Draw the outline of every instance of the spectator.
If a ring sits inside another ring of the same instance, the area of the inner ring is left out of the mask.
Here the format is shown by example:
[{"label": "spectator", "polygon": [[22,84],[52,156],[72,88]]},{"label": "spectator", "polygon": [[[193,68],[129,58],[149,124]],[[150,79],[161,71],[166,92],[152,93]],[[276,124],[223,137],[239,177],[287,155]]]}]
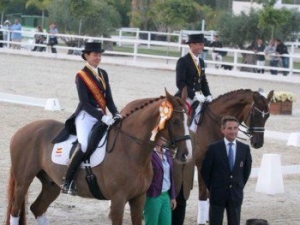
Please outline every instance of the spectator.
[{"label": "spectator", "polygon": [[223,223],[224,210],[226,209],[228,225],[240,225],[240,221],[241,207],[243,199],[243,190],[248,180],[251,171],[252,159],[249,146],[236,140],[239,128],[239,122],[235,117],[227,116],[221,119],[221,130],[224,136],[223,139],[214,143],[210,144],[204,158],[201,170],[201,174],[210,194],[209,224],[214,225],[222,225]]},{"label": "spectator", "polygon": [[[268,47],[267,45],[264,51],[266,55],[270,57],[270,66],[273,67],[278,67],[279,58],[276,54],[276,47],[277,47],[275,43],[275,40],[273,39],[272,38],[269,42]],[[276,69],[274,70],[271,69],[270,72],[272,75],[277,75],[277,71]]]},{"label": "spectator", "polygon": [[[213,48],[212,53],[212,59],[213,61],[217,61],[222,62],[222,51],[218,50],[215,50],[215,48],[222,48],[222,44],[219,40],[218,35],[215,35],[214,38],[213,42],[209,46]],[[215,68],[220,68],[221,64],[215,64]]]},{"label": "spectator", "polygon": [[206,57],[208,53],[208,51],[207,47],[211,46],[210,45],[210,43],[205,37],[204,39],[204,48],[200,55],[200,56],[204,61],[205,65],[205,69],[207,66],[206,62],[205,64]]},{"label": "spectator", "polygon": [[[9,41],[10,38],[9,35],[10,26],[11,24],[9,20],[6,20],[3,25],[3,41]],[[4,43],[3,47],[4,46],[8,46],[8,43]]]},{"label": "spectator", "polygon": [[264,74],[265,58],[264,53],[263,55],[265,48],[265,44],[264,46],[263,42],[262,38],[258,37],[256,43],[254,47],[254,52],[257,54],[256,57],[257,72],[260,73]]},{"label": "spectator", "polygon": [[[41,34],[43,33],[43,30],[41,26],[37,26],[37,32],[39,33],[35,34],[34,39],[35,37],[35,44],[40,44],[44,44],[44,42],[46,39],[45,35]],[[33,49],[31,50],[33,51],[37,51],[41,52],[45,50],[45,47],[37,46],[35,45]]]},{"label": "spectator", "polygon": [[[276,39],[276,46],[277,44],[276,50],[277,54],[280,54],[281,55],[281,59],[282,67],[285,68],[289,68],[289,58],[288,56],[284,56],[285,54],[289,54],[288,51],[287,46],[283,44],[281,40],[280,39]],[[284,76],[287,76],[288,72],[289,71],[284,71],[282,72]]]},{"label": "spectator", "polygon": [[57,53],[56,48],[54,46],[58,44],[58,41],[56,36],[58,33],[58,29],[55,23],[52,23],[49,27],[49,33],[50,33],[49,37],[49,41],[48,45],[51,46],[51,52],[53,53]]},{"label": "spectator", "polygon": [[144,213],[145,225],[171,225],[171,210],[176,208],[175,191],[174,181],[173,176],[173,163],[172,158],[166,146],[167,141],[161,136],[157,141],[153,152],[151,160],[153,169],[153,178],[150,186],[147,192],[146,200],[144,209]]},{"label": "spectator", "polygon": [[12,42],[18,42],[21,44],[15,43],[14,43],[10,46],[12,46],[12,49],[20,49],[21,47],[22,35],[21,30],[22,32],[22,25],[20,24],[18,19],[15,19],[14,23],[10,28],[11,34],[11,38]]}]

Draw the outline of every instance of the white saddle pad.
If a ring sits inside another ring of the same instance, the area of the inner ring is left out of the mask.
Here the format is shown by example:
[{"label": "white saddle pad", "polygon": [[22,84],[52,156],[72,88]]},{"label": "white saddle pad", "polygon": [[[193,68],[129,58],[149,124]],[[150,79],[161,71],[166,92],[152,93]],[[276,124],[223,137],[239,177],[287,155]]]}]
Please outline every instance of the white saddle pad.
[{"label": "white saddle pad", "polygon": [[199,104],[197,108],[195,110],[195,115],[191,124],[189,128],[191,131],[196,132],[198,125],[197,125],[200,119],[200,111],[202,107],[202,104]]},{"label": "white saddle pad", "polygon": [[[71,148],[72,148],[72,143],[78,138],[74,135],[70,135],[68,139],[66,141],[58,143],[55,144],[52,151],[52,161],[57,164],[63,165],[67,165],[70,159],[69,157]],[[90,164],[84,163],[84,161],[81,165],[82,169],[83,168],[87,165],[94,167],[100,164],[103,160],[105,155],[107,141],[106,143],[107,131],[103,136],[99,143],[97,148],[95,151],[91,156],[90,160]],[[106,142],[105,143],[105,144],[102,143]]]}]

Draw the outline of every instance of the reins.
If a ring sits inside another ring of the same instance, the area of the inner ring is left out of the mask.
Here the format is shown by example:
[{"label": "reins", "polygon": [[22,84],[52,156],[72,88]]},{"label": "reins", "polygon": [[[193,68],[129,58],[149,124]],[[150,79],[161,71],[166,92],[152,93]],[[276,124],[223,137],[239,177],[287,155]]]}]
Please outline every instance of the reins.
[{"label": "reins", "polygon": [[[154,143],[149,142],[141,140],[125,132],[121,129],[123,120],[119,124],[118,128],[117,133],[115,136],[112,147],[108,150],[107,151],[108,153],[112,152],[115,146],[117,138],[119,134],[119,133],[123,134],[126,138],[142,146],[145,146],[146,149],[151,150],[153,149],[154,145]],[[173,150],[175,153],[176,154],[178,148],[176,144],[177,143],[183,141],[189,140],[191,139],[190,135],[187,135],[176,137],[173,135],[173,132],[171,128],[171,124],[170,121],[173,118],[169,118],[171,119],[168,121],[168,132],[170,140],[169,148]],[[185,113],[185,111],[183,109],[182,111],[178,110],[173,110],[173,112],[181,113]],[[151,147],[147,147],[150,145],[151,145]]]}]

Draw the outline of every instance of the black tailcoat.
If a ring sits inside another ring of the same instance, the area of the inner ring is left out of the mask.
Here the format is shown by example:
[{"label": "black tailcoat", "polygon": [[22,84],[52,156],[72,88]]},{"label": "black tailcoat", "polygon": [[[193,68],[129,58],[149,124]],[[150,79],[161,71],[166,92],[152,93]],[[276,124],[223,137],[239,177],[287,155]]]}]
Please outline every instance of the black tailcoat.
[{"label": "black tailcoat", "polygon": [[[101,121],[101,119],[104,114],[100,109],[100,107],[94,97],[92,93],[87,86],[80,76],[76,75],[76,85],[78,93],[79,99],[79,103],[75,111],[67,120],[65,125],[68,132],[72,134],[76,133],[75,123],[75,119],[78,114],[81,110],[84,110],[99,121]],[[106,101],[106,106],[113,115],[117,114],[118,112],[117,108],[113,100],[110,86],[108,76],[105,70],[98,68],[98,74],[102,74],[106,85],[106,90],[103,86],[101,82],[97,80],[93,73],[89,68],[85,66],[82,70],[87,73],[94,81],[101,90],[104,97]]]},{"label": "black tailcoat", "polygon": [[179,88],[179,93],[176,93],[181,96],[182,89],[186,86],[187,86],[188,97],[193,100],[195,93],[195,92],[202,91],[203,95],[206,96],[211,95],[210,91],[206,77],[204,60],[200,58],[199,57],[200,71],[200,76],[198,75],[198,71],[195,65],[194,60],[191,55],[192,54],[188,53],[177,61],[176,70],[176,83],[178,90]]}]

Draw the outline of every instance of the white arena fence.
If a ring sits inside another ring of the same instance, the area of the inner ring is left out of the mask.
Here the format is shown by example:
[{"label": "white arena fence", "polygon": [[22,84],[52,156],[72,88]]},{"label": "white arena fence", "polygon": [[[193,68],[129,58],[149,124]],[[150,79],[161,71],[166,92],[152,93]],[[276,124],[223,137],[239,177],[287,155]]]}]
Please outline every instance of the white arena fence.
[{"label": "white arena fence", "polygon": [[[77,40],[83,43],[90,40],[97,41],[104,43],[109,43],[112,47],[114,43],[119,46],[128,46],[132,48],[132,52],[123,52],[111,50],[106,50],[107,54],[118,56],[131,56],[135,62],[137,58],[158,59],[164,59],[167,65],[169,60],[177,61],[179,57],[174,57],[168,56],[168,50],[178,51],[178,55],[185,55],[188,51],[188,46],[184,44],[167,41],[154,41],[150,38],[151,33],[149,31],[147,40],[140,39],[138,34],[138,32],[134,38],[131,36],[122,36],[122,32],[118,36],[114,36],[111,38],[97,37],[73,35],[59,34],[55,35],[59,38],[59,45],[55,46],[60,55],[63,54],[67,54],[70,50],[75,54],[80,54],[84,46],[74,47],[66,46],[60,38],[62,37]],[[5,94],[6,93],[0,93],[0,101],[43,107],[47,110],[60,110],[60,106],[58,100],[53,98],[45,99]],[[232,61],[226,62],[217,62],[207,59],[204,61],[209,65],[219,64],[232,66],[233,71],[238,71],[240,67],[257,68],[257,66],[243,63],[239,63],[242,53],[249,54],[256,54],[252,51],[248,51],[239,49],[228,48],[216,49],[214,50],[219,50],[226,51],[228,56],[232,56]],[[263,68],[267,70],[272,69],[276,69],[282,71],[288,71],[290,76],[300,73],[300,69],[294,68],[294,62],[300,62],[300,54],[297,52],[298,42],[295,43],[286,43],[289,47],[290,54],[286,55],[290,60],[289,68],[287,69],[266,66]],[[34,39],[34,34],[42,34],[33,31],[21,31],[23,37],[21,44],[22,51],[26,51],[31,52],[32,48],[35,46]],[[300,174],[300,165],[293,165],[291,166],[283,166],[281,167],[283,175],[296,174]],[[143,54],[139,53],[139,49],[146,49],[162,49],[166,50],[166,55],[157,55]],[[4,46],[0,48],[0,52],[6,52],[12,44],[20,44],[15,42],[3,40],[0,41]],[[47,44],[35,45],[37,46],[46,48],[46,54],[53,55],[53,54]],[[251,175],[251,177],[258,177],[259,172],[259,168],[253,168]],[[45,43],[48,43],[49,38],[49,34],[45,33],[41,33],[47,37]],[[160,35],[166,35],[166,33],[160,33],[156,32]],[[197,175],[195,172],[195,180],[197,180]],[[211,52],[212,48],[206,48]],[[0,32],[5,31],[0,28]],[[219,70],[219,74],[223,72]],[[183,39],[177,39],[181,41]]]},{"label": "white arena fence", "polygon": [[[188,46],[185,44],[181,44],[182,40],[182,37],[186,37],[187,31],[180,32],[179,34],[174,33],[170,34],[157,32],[135,31],[137,33],[133,36],[123,36],[124,31],[131,32],[123,29],[119,34],[119,36],[113,36],[110,38],[73,35],[61,34],[57,34],[59,42],[55,47],[59,53],[63,52],[67,53],[72,51],[72,54],[79,54],[83,48],[83,46],[71,47],[66,45],[60,38],[66,38],[75,40],[79,43],[83,43],[90,40],[103,42],[104,46],[110,46],[111,48],[106,50],[107,54],[118,56],[131,56],[135,62],[137,58],[160,59],[165,60],[166,64],[171,60],[177,61],[179,56],[188,53]],[[242,54],[256,54],[252,51],[224,47],[223,49],[215,48],[215,50],[219,50],[227,53],[227,62],[211,61],[211,56],[212,48],[207,48],[209,51],[205,61],[209,68],[217,64],[231,66],[233,71],[239,71],[242,66],[244,68],[255,69],[259,68],[256,65],[243,63]],[[22,37],[21,48],[30,51],[34,46],[45,47],[47,53],[51,52],[50,48],[47,45],[49,38],[49,33],[39,33],[34,30],[24,30],[18,32],[22,33]],[[266,62],[266,66],[260,68],[267,70],[271,69],[281,71],[288,71],[289,76],[300,73],[300,69],[295,68],[295,62],[300,62],[300,50],[298,51],[299,42],[287,42],[286,45],[289,46],[289,54],[283,55],[290,58],[289,68],[273,67],[268,66],[268,56]],[[44,34],[47,38],[44,44],[36,45],[34,41],[34,34]],[[140,49],[162,50],[166,54],[162,55],[144,54],[140,53]],[[151,34],[159,35],[165,35],[169,41],[157,41],[151,40]],[[0,40],[0,42],[5,46],[2,48],[9,48],[13,44],[19,44],[9,40],[10,33],[8,32],[8,40]],[[127,52],[123,52],[114,50],[114,45],[126,47]],[[147,40],[140,39],[140,34],[146,33],[147,37]],[[170,52],[178,52],[178,57],[170,56]],[[172,42],[168,37],[177,36],[176,41]],[[7,32],[1,28],[0,32]],[[214,33],[209,33],[206,35],[211,35]]]}]

